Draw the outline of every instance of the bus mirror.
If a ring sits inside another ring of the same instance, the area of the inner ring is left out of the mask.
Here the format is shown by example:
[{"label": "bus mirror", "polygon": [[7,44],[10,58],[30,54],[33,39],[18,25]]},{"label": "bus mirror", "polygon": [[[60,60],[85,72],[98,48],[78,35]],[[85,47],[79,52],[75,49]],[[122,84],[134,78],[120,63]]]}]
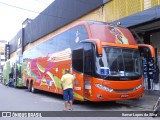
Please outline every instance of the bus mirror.
[{"label": "bus mirror", "polygon": [[95,45],[97,53],[98,56],[102,56],[102,44],[101,40],[97,39],[88,39],[80,41],[83,43],[91,43]]},{"label": "bus mirror", "polygon": [[144,54],[142,55],[147,55],[149,57],[155,58],[155,51],[153,46],[146,44],[138,44],[139,52],[140,50],[141,55]]}]

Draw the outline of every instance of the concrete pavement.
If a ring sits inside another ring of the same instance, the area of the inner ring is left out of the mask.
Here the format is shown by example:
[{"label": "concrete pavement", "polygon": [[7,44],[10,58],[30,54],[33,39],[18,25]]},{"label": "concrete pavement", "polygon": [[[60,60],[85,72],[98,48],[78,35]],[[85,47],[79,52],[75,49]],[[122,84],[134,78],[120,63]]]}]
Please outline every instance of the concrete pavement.
[{"label": "concrete pavement", "polygon": [[143,108],[146,110],[151,111],[153,110],[153,106],[155,105],[157,101],[160,96],[160,91],[145,91],[145,94],[142,98],[131,100],[117,101],[117,103],[125,104],[128,105],[136,107]]}]

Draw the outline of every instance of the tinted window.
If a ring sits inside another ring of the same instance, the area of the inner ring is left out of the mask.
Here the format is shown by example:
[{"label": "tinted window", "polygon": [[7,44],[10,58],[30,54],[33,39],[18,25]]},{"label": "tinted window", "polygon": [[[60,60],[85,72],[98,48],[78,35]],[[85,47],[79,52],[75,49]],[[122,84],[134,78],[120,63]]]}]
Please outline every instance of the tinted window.
[{"label": "tinted window", "polygon": [[103,47],[103,50],[102,57],[96,57],[96,71],[98,74],[102,74],[101,71],[103,69],[104,69],[108,70],[108,74],[105,75],[112,77],[117,77],[118,80],[118,77],[127,77],[128,79],[132,77],[134,79],[138,79],[134,77],[140,77],[142,74],[141,61],[139,53],[137,49],[120,48],[118,47]]},{"label": "tinted window", "polygon": [[80,40],[83,40],[88,38],[88,34],[86,29],[85,26],[81,25],[77,26],[66,31],[53,37],[46,41],[40,44],[35,47],[24,52],[24,59],[32,59],[43,56],[47,56],[49,54],[66,49],[67,48],[71,48],[71,49],[75,47],[79,44]]},{"label": "tinted window", "polygon": [[83,72],[83,49],[76,49],[78,50],[73,50],[72,55],[72,66],[74,70],[79,72]]}]

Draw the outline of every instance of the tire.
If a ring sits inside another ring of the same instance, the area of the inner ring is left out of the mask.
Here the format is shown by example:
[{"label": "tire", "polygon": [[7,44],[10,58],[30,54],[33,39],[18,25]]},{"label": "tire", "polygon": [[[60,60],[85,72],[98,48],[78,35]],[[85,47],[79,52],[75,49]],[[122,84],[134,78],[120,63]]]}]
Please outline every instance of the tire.
[{"label": "tire", "polygon": [[79,104],[83,102],[78,100],[73,100],[73,104]]},{"label": "tire", "polygon": [[14,85],[13,85],[15,89],[17,86],[16,80],[14,80],[14,81]]},{"label": "tire", "polygon": [[30,87],[32,93],[36,93],[37,91],[34,87],[34,85],[32,81],[30,85],[31,89]]},{"label": "tire", "polygon": [[27,87],[29,92],[31,92],[31,86],[32,82],[31,84],[27,83]]}]

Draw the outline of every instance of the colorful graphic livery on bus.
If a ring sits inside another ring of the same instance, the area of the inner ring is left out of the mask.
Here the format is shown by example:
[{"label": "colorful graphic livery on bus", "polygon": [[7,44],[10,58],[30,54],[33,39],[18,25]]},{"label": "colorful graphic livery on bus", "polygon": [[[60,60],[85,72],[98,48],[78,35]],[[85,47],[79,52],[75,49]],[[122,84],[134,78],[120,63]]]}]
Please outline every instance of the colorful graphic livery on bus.
[{"label": "colorful graphic livery on bus", "polygon": [[29,49],[24,52],[23,57],[24,62],[22,66],[22,76],[25,81],[25,85],[28,87],[29,91],[35,92],[35,90],[42,90],[55,93],[62,94],[63,92],[60,84],[60,80],[66,68],[75,76],[74,87],[74,99],[82,101],[88,100],[89,101],[110,101],[130,99],[134,99],[143,96],[144,92],[143,78],[143,74],[140,53],[137,45],[131,33],[126,29],[118,26],[114,26],[106,23],[101,22],[89,21],[83,21],[66,30],[35,46]]}]

